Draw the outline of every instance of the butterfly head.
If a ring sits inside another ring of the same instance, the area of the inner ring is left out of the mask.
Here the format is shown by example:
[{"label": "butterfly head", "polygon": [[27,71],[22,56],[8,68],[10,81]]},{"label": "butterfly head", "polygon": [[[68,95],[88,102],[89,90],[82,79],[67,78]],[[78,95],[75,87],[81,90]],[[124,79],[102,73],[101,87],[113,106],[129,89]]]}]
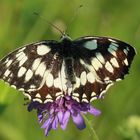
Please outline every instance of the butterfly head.
[{"label": "butterfly head", "polygon": [[64,42],[67,41],[71,41],[73,40],[69,37],[70,36],[65,33],[63,33],[61,37],[60,41]]}]

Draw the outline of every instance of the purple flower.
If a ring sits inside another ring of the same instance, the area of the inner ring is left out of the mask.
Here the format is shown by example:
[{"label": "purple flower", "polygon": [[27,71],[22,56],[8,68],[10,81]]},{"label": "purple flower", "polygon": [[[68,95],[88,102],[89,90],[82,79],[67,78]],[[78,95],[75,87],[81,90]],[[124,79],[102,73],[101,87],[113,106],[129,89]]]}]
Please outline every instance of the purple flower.
[{"label": "purple flower", "polygon": [[73,121],[77,128],[81,130],[85,128],[86,126],[84,120],[82,116],[82,114],[86,114],[88,112],[94,115],[95,116],[99,115],[101,112],[93,107],[88,103],[79,103],[71,98],[70,96],[66,96],[64,97],[59,99],[51,103],[52,102],[49,102],[45,104],[41,104],[37,102],[31,102],[28,107],[29,112],[30,111],[33,109],[37,109],[38,118],[39,122],[43,124],[42,127],[43,128],[45,129],[45,135],[47,136],[50,130],[53,129],[57,129],[59,123],[62,129],[65,130],[69,120],[70,116],[71,116]]}]

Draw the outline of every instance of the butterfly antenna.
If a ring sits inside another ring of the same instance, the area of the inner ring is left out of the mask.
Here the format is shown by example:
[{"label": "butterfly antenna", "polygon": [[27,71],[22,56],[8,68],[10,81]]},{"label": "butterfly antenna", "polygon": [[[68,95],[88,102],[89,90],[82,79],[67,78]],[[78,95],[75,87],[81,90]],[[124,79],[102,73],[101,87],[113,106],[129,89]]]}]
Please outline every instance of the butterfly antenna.
[{"label": "butterfly antenna", "polygon": [[58,27],[47,20],[36,12],[33,13],[38,16],[46,22],[55,29],[60,32],[63,37],[65,35],[64,32],[65,31],[60,30]]},{"label": "butterfly antenna", "polygon": [[79,11],[83,6],[84,5],[80,5],[75,9],[74,14],[69,23],[66,29],[66,33],[67,32],[69,28],[72,23],[76,18]]}]

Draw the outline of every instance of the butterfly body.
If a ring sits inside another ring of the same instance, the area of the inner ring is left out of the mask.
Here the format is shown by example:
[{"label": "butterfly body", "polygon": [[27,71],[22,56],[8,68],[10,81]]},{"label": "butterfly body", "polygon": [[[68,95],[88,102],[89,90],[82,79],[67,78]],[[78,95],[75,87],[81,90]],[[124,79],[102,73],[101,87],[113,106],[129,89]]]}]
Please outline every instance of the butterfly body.
[{"label": "butterfly body", "polygon": [[69,36],[63,35],[61,41],[48,40],[35,43],[24,46],[16,50],[5,57],[0,61],[0,78],[9,83],[13,87],[23,92],[30,100],[35,101],[42,103],[52,102],[66,95],[70,95],[74,99],[79,102],[90,102],[95,99],[101,98],[110,86],[114,84],[114,82],[123,79],[125,74],[127,74],[132,61],[135,54],[135,49],[128,44],[118,40],[112,38],[104,37],[95,37],[89,36],[80,38],[73,41]]}]

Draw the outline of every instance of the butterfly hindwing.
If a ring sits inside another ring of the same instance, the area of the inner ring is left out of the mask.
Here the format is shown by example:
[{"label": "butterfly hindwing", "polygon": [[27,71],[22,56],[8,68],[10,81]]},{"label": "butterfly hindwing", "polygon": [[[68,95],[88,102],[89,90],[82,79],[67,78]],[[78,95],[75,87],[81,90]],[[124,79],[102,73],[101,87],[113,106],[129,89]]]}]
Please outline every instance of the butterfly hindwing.
[{"label": "butterfly hindwing", "polygon": [[96,99],[100,96],[100,93],[106,89],[109,84],[110,83],[105,83],[101,81],[100,80],[93,67],[89,65],[87,67],[87,64],[82,61],[75,61],[74,66],[75,73],[76,77],[76,82],[73,89],[72,98],[80,102],[90,102]]},{"label": "butterfly hindwing", "polygon": [[50,69],[48,69],[45,71],[44,80],[42,87],[33,91],[27,92],[24,94],[27,96],[33,100],[33,101],[37,101],[41,103],[52,102],[57,99],[63,96],[63,92],[61,80],[62,79],[61,76],[60,69],[61,71],[62,62],[62,60],[63,62],[62,57],[61,57],[57,54],[55,54],[53,58],[53,61],[51,61],[51,65]]}]

